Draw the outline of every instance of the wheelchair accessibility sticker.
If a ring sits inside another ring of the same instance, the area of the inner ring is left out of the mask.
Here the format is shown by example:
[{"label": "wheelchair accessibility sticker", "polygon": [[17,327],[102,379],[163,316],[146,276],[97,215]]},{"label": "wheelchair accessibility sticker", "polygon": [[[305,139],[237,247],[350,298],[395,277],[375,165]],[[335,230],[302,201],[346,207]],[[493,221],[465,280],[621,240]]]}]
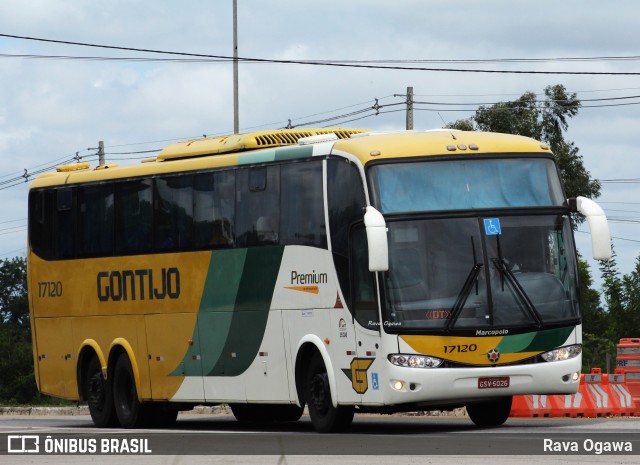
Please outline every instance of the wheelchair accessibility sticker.
[{"label": "wheelchair accessibility sticker", "polygon": [[378,390],[379,388],[379,383],[378,374],[376,373],[372,373],[372,386],[373,390]]},{"label": "wheelchair accessibility sticker", "polygon": [[489,218],[484,220],[484,224],[485,230],[486,235],[501,235],[501,227],[499,218]]}]

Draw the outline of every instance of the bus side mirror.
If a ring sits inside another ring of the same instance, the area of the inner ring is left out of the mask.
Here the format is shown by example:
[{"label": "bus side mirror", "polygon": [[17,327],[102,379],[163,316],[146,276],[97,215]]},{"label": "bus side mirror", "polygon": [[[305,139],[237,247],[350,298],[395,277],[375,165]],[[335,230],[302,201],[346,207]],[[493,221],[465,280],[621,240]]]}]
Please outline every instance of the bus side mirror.
[{"label": "bus side mirror", "polygon": [[[611,258],[611,239],[610,232],[606,216],[601,207],[594,201],[588,198],[578,196],[575,200],[575,209],[586,217],[590,229],[592,242],[592,254],[594,259],[599,260],[607,260]],[[573,199],[571,199],[570,204],[573,208]]]},{"label": "bus side mirror", "polygon": [[364,218],[364,223],[366,231],[368,245],[369,269],[371,272],[384,271],[388,271],[389,266],[388,259],[388,253],[387,230],[386,223],[381,213],[372,206],[367,206]]}]

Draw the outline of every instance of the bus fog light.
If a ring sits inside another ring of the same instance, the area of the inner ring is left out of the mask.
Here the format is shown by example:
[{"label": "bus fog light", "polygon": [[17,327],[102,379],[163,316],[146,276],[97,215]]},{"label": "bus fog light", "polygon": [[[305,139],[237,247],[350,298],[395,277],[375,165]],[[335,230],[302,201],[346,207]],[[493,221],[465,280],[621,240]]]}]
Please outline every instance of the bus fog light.
[{"label": "bus fog light", "polygon": [[568,360],[576,357],[582,353],[582,347],[579,343],[575,345],[572,345],[563,347],[546,352],[541,355],[544,360],[548,362],[561,361]]},{"label": "bus fog light", "polygon": [[406,389],[406,385],[404,381],[398,380],[391,380],[391,387],[397,391],[405,391]]},{"label": "bus fog light", "polygon": [[580,377],[580,372],[574,372],[572,376],[572,381],[577,382],[575,381],[579,381]]}]

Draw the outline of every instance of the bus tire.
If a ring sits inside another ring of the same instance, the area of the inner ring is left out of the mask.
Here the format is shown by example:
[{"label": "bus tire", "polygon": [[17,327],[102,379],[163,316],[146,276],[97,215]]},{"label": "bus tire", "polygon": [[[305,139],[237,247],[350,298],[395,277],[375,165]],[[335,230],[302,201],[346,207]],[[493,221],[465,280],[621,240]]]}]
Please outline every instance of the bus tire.
[{"label": "bus tire", "polygon": [[468,415],[475,425],[483,427],[499,426],[506,422],[510,413],[512,402],[512,397],[508,396],[490,401],[466,405],[466,408]]},{"label": "bus tire", "polygon": [[90,360],[83,377],[83,395],[85,400],[87,400],[89,410],[92,420],[96,427],[103,428],[117,426],[118,420],[114,406],[114,402],[112,392],[112,385],[110,381],[104,379],[100,362],[97,356],[93,355]]},{"label": "bus tire", "polygon": [[316,431],[322,433],[331,433],[342,432],[350,428],[354,415],[354,406],[333,406],[327,371],[320,353],[316,352],[312,357],[308,367],[305,388],[305,396],[312,423]]},{"label": "bus tire", "polygon": [[147,412],[146,406],[141,403],[138,398],[132,366],[127,354],[123,353],[118,358],[114,367],[113,380],[113,395],[115,410],[121,426],[125,428],[135,428],[144,424],[147,418],[146,412]]}]

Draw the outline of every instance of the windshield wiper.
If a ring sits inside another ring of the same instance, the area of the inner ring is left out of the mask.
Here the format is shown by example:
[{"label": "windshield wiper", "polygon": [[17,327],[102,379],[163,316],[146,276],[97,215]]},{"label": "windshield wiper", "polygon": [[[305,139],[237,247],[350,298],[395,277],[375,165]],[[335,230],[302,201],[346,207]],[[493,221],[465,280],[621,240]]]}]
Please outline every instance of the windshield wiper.
[{"label": "windshield wiper", "polygon": [[452,313],[444,327],[444,331],[449,332],[456,322],[460,315],[470,293],[473,285],[476,280],[484,264],[478,262],[476,254],[474,239],[472,235],[470,238],[474,264],[469,273],[462,288],[459,293],[452,309]]},{"label": "windshield wiper", "polygon": [[[497,258],[493,258],[492,261],[497,270],[501,273],[502,278],[506,277],[508,282],[511,286],[515,293],[517,298],[524,304],[524,307],[527,312],[534,320],[537,328],[541,328],[543,325],[542,317],[531,301],[521,285],[502,257]],[[500,253],[500,249],[498,246],[498,250]]]},{"label": "windshield wiper", "polygon": [[475,263],[470,271],[452,309],[452,313],[444,328],[445,332],[449,332],[459,317],[470,293],[474,283],[478,276],[483,266],[481,263]]}]

